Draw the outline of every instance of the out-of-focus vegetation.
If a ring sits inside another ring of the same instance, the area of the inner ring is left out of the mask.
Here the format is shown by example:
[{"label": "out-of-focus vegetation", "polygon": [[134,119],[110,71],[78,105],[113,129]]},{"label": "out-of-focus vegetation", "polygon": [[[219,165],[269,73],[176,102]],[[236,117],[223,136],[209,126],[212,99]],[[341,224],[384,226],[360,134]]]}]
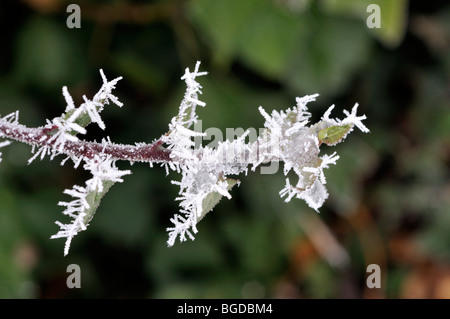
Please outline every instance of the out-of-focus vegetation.
[{"label": "out-of-focus vegetation", "polygon": [[[122,109],[111,107],[103,112],[107,132],[90,126],[87,138],[98,140],[107,135],[119,143],[148,142],[166,132],[168,121],[176,112],[185,87],[179,77],[199,59],[209,75],[200,79],[207,107],[199,111],[203,128],[262,127],[263,121],[256,107],[283,109],[293,105],[296,97],[320,92],[319,100],[309,106],[316,121],[333,102],[335,115],[359,102],[361,112],[367,115],[370,134],[354,133],[335,149],[323,147],[323,153],[338,152],[341,160],[326,172],[330,197],[318,215],[300,200],[286,204],[277,196],[285,178],[281,173],[263,176],[257,172],[241,177],[242,184],[232,191],[233,200],[223,200],[198,226],[197,240],[166,248],[168,220],[177,211],[176,190],[162,168],[136,164],[131,167],[133,174],[108,192],[88,229],[74,239],[69,256],[63,258],[63,241],[48,238],[58,230],[54,222],[62,217],[57,202],[67,199],[62,191],[87,179],[84,171],[46,160],[27,165],[31,147],[15,143],[2,150],[4,159],[0,166],[0,298],[104,297],[197,298],[371,298],[450,298],[450,6],[447,1],[353,0],[253,0],[77,1],[81,8],[81,29],[66,28],[66,6],[76,1],[42,0],[2,1],[0,5],[0,114],[5,115],[19,109],[21,122],[34,127],[45,123],[45,119],[60,115],[65,107],[60,88],[66,84],[77,102],[95,93],[102,83],[98,70],[102,67],[109,79],[122,74],[116,93],[125,104]],[[370,290],[365,285],[367,264],[377,263],[382,268],[382,288]],[[382,6],[382,29],[368,30],[366,6],[373,2]],[[82,270],[82,289],[66,288],[66,266],[76,262]]]}]

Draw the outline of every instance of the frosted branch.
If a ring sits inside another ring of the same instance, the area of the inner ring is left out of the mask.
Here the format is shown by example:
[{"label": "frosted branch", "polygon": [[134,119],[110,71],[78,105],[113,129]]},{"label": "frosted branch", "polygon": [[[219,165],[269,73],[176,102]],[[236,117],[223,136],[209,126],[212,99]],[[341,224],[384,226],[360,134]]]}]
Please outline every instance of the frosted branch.
[{"label": "frosted branch", "polygon": [[[231,199],[231,189],[240,182],[232,177],[253,170],[265,163],[283,163],[283,173],[287,176],[285,186],[279,193],[286,203],[295,198],[302,199],[313,209],[318,212],[328,195],[324,170],[335,164],[340,157],[335,153],[320,156],[320,145],[325,144],[331,146],[343,141],[355,126],[366,134],[369,130],[362,122],[367,116],[357,116],[358,103],[349,112],[344,110],[345,119],[331,118],[332,106],[325,112],[318,123],[310,124],[311,115],[308,111],[308,104],[315,101],[319,94],[296,97],[296,105],[283,111],[267,112],[261,105],[258,109],[265,121],[263,132],[253,140],[246,142],[250,135],[250,131],[231,141],[219,142],[217,147],[202,146],[196,147],[193,138],[206,136],[203,132],[196,132],[191,127],[199,120],[195,110],[206,105],[200,98],[202,87],[196,79],[208,73],[199,71],[201,62],[197,62],[193,71],[187,68],[181,78],[186,84],[186,91],[180,104],[178,114],[171,119],[167,133],[150,143],[136,143],[132,145],[114,144],[108,137],[99,143],[81,140],[78,136],[86,134],[88,124],[95,123],[103,130],[107,127],[101,117],[101,113],[108,104],[123,105],[112,92],[121,77],[108,81],[101,69],[100,74],[103,82],[100,89],[91,100],[83,96],[84,103],[77,107],[67,87],[63,87],[62,91],[66,104],[65,112],[60,116],[47,121],[43,127],[30,128],[18,123],[18,111],[0,118],[0,137],[25,143],[31,145],[33,156],[29,159],[29,163],[38,158],[43,159],[49,155],[51,160],[59,155],[65,155],[61,165],[71,158],[75,168],[80,166],[92,175],[83,187],[76,185],[64,191],[73,200],[57,204],[66,208],[62,213],[70,218],[70,223],[55,222],[61,229],[50,238],[66,238],[64,254],[68,254],[73,237],[87,228],[102,198],[115,183],[122,182],[125,175],[131,174],[131,170],[118,170],[116,161],[123,160],[129,162],[160,163],[168,172],[175,171],[181,174],[181,179],[172,181],[179,189],[178,198],[180,209],[171,219],[172,226],[168,227],[168,245],[172,246],[178,238],[181,242],[192,239],[197,232],[197,224],[224,197]],[[11,142],[0,142],[0,149]],[[292,182],[292,175],[296,175],[296,181]]]},{"label": "frosted branch", "polygon": [[369,132],[362,122],[366,116],[356,116],[357,104],[350,113],[344,111],[348,118],[342,120],[329,118],[333,106],[324,114],[322,121],[312,126],[308,126],[311,115],[307,110],[307,104],[316,100],[318,94],[310,95],[296,99],[296,106],[283,111],[273,111],[270,115],[260,106],[259,110],[265,121],[265,132],[250,144],[245,142],[246,133],[232,142],[227,141],[219,144],[215,149],[201,146],[196,149],[192,139],[196,136],[202,136],[202,132],[195,132],[188,128],[198,119],[195,110],[197,105],[205,106],[198,98],[201,86],[196,81],[196,77],[203,74],[198,71],[199,63],[192,73],[187,68],[183,78],[187,87],[185,96],[180,106],[178,115],[174,117],[169,125],[169,133],[161,139],[171,151],[170,157],[172,162],[165,167],[182,173],[181,181],[171,181],[180,187],[179,195],[176,199],[180,201],[180,214],[176,214],[171,220],[174,226],[167,228],[169,234],[168,245],[173,245],[177,237],[183,242],[188,238],[193,239],[197,230],[196,225],[199,220],[204,217],[217,202],[223,197],[231,198],[230,191],[230,182],[229,175],[237,175],[243,172],[247,173],[249,165],[254,171],[261,163],[276,162],[284,162],[284,175],[292,171],[299,177],[297,183],[293,187],[288,177],[285,187],[279,193],[289,201],[294,197],[304,200],[312,208],[317,211],[329,195],[325,187],[326,182],[324,170],[340,158],[336,153],[319,157],[320,143],[335,144],[340,142],[355,125],[364,132]]}]

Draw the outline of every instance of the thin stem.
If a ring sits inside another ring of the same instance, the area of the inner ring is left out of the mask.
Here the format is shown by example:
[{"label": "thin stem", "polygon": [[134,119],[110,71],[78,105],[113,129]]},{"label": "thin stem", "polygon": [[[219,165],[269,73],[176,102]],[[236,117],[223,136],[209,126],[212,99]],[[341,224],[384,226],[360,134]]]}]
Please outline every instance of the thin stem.
[{"label": "thin stem", "polygon": [[[131,162],[169,162],[173,160],[170,157],[170,151],[163,147],[161,140],[151,144],[133,145],[128,145],[109,143],[99,143],[80,140],[76,141],[72,141],[66,140],[60,154],[79,157],[92,158],[98,154],[104,154],[111,155],[113,160],[125,160]],[[30,128],[20,124],[11,123],[4,121],[0,121],[0,137],[2,137],[18,141],[34,146],[43,147],[49,147],[53,149],[59,148],[56,144],[56,139],[51,138],[54,133],[54,129],[46,127]]]}]

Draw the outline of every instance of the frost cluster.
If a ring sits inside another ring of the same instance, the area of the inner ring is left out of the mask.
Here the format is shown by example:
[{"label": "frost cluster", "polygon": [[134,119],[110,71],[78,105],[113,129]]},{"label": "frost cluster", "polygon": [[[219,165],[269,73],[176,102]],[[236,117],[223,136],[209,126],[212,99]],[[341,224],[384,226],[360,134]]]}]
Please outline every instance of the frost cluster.
[{"label": "frost cluster", "polygon": [[[67,104],[64,114],[55,118],[51,121],[47,120],[47,128],[54,134],[45,135],[41,138],[49,140],[46,142],[54,142],[53,146],[43,146],[36,149],[34,145],[32,150],[35,154],[29,160],[29,164],[40,155],[41,161],[48,154],[52,160],[55,156],[62,154],[67,141],[75,142],[79,140],[76,134],[86,134],[85,123],[97,123],[101,129],[105,130],[105,125],[100,116],[100,112],[104,109],[104,106],[112,102],[120,107],[123,105],[112,92],[118,81],[123,77],[119,77],[111,81],[107,80],[102,70],[99,71],[103,80],[103,84],[100,90],[95,95],[91,101],[86,96],[82,96],[85,102],[78,107],[75,107],[73,100],[66,87],[62,88],[63,95]],[[72,158],[77,164],[82,158]]]},{"label": "frost cluster", "polygon": [[[344,110],[345,119],[330,118],[333,105],[324,114],[319,123],[310,125],[311,114],[307,110],[307,104],[314,101],[318,94],[297,98],[295,106],[284,111],[273,111],[269,114],[260,106],[259,111],[265,120],[264,129],[255,140],[246,142],[250,136],[248,131],[232,141],[226,140],[213,147],[195,145],[194,138],[204,136],[204,132],[198,132],[190,128],[199,121],[195,110],[206,105],[198,98],[202,93],[202,87],[196,79],[208,73],[199,71],[199,61],[192,72],[187,68],[181,79],[185,81],[187,88],[178,113],[170,122],[168,132],[152,144],[138,143],[134,146],[113,144],[108,137],[97,144],[80,140],[78,136],[86,134],[86,126],[94,122],[102,129],[106,128],[100,114],[106,105],[112,103],[121,107],[122,103],[112,93],[120,77],[109,82],[100,69],[103,85],[91,101],[84,95],[84,102],[77,108],[66,86],[62,91],[67,105],[64,113],[59,117],[47,121],[45,127],[29,128],[18,123],[18,112],[0,118],[0,136],[32,145],[33,156],[29,159],[29,164],[39,156],[41,160],[48,154],[52,160],[56,155],[65,155],[62,165],[69,159],[73,161],[75,169],[80,166],[92,175],[83,186],[76,185],[63,191],[73,199],[57,203],[65,208],[63,214],[71,218],[70,223],[55,222],[61,229],[50,238],[66,238],[64,254],[68,254],[72,240],[79,232],[85,230],[92,218],[102,198],[114,183],[123,181],[122,177],[132,173],[128,170],[119,170],[116,165],[117,160],[149,162],[150,166],[155,162],[161,163],[168,173],[175,170],[182,178],[171,182],[179,186],[179,212],[170,219],[173,225],[168,228],[168,245],[172,246],[178,238],[181,242],[193,238],[197,231],[197,223],[224,197],[231,199],[230,189],[240,182],[232,177],[243,173],[247,174],[249,169],[253,171],[262,164],[283,162],[283,174],[296,175],[296,182],[291,181],[291,176],[286,178],[286,184],[279,194],[287,202],[294,198],[302,199],[317,212],[328,196],[324,170],[340,158],[336,153],[320,156],[320,144],[334,145],[342,141],[355,126],[363,132],[369,131],[362,122],[366,117],[357,115],[357,103],[350,113]],[[0,142],[0,149],[11,142]]]},{"label": "frost cluster", "polygon": [[76,185],[71,189],[66,189],[64,193],[73,197],[73,200],[69,202],[59,202],[58,205],[66,207],[62,214],[71,217],[72,221],[68,224],[64,224],[58,221],[55,223],[60,227],[60,231],[51,237],[52,239],[59,238],[66,238],[64,251],[64,255],[68,254],[71,242],[74,236],[79,232],[85,230],[93,216],[97,207],[98,203],[94,198],[104,192],[115,182],[123,182],[122,176],[132,173],[128,170],[119,170],[110,156],[95,155],[93,159],[86,159],[83,168],[92,174],[92,178],[87,180],[84,187]]},{"label": "frost cluster", "polygon": [[[132,173],[128,170],[121,171],[117,168],[115,162],[110,155],[100,153],[92,156],[68,156],[62,164],[69,158],[73,160],[75,168],[84,162],[83,168],[92,174],[92,178],[87,180],[84,187],[76,185],[71,189],[67,189],[63,192],[74,199],[69,202],[61,202],[57,204],[67,208],[62,212],[73,220],[69,224],[64,224],[58,221],[56,223],[60,228],[59,232],[51,237],[52,239],[59,238],[66,238],[64,255],[68,254],[72,239],[79,232],[85,230],[94,214],[98,204],[96,197],[116,182],[122,182],[122,176]],[[103,80],[102,86],[91,101],[83,95],[84,102],[79,107],[75,107],[73,100],[66,87],[63,87],[63,95],[67,104],[64,114],[49,121],[48,119],[46,127],[54,133],[42,138],[48,138],[49,142],[54,141],[53,147],[45,146],[38,148],[33,157],[29,159],[30,164],[39,154],[42,160],[46,154],[51,155],[51,159],[58,155],[63,153],[67,142],[75,142],[79,141],[77,134],[86,134],[85,124],[96,123],[101,129],[105,129],[105,125],[101,118],[100,113],[106,105],[112,102],[121,108],[122,104],[112,92],[121,77],[108,82],[102,70],[99,71]],[[112,142],[108,139],[102,139],[104,147]]]},{"label": "frost cluster", "polygon": [[[292,171],[297,175],[298,181],[293,185],[287,177],[285,186],[279,193],[287,202],[295,197],[303,200],[317,212],[329,195],[325,187],[326,181],[323,170],[336,163],[339,157],[336,153],[319,157],[319,148],[321,141],[318,136],[320,129],[325,134],[333,132],[332,138],[337,142],[342,140],[355,126],[364,132],[369,132],[362,122],[366,116],[356,116],[357,103],[351,113],[344,111],[346,118],[342,120],[329,118],[333,105],[328,109],[320,122],[312,126],[308,126],[311,115],[307,110],[307,104],[315,100],[318,94],[311,95],[296,99],[296,106],[281,112],[274,111],[269,115],[261,106],[259,110],[265,120],[265,131],[255,141],[246,143],[245,138],[249,131],[235,140],[222,142],[214,149],[207,146],[196,147],[192,138],[203,135],[188,128],[197,121],[196,106],[205,106],[205,103],[199,100],[198,95],[202,93],[200,84],[195,79],[207,73],[199,72],[199,62],[192,73],[188,68],[182,78],[186,82],[187,90],[179,109],[179,114],[173,118],[169,126],[169,133],[161,138],[172,151],[171,155],[172,161],[164,165],[169,168],[181,173],[181,181],[171,181],[179,186],[180,212],[171,219],[173,226],[166,229],[169,234],[168,245],[172,246],[178,237],[182,242],[188,238],[193,239],[197,232],[196,223],[223,197],[231,198],[229,190],[237,182],[227,176],[247,173],[249,165],[253,171],[261,164],[275,161],[284,162],[284,175]],[[349,126],[346,130],[339,128]]]}]

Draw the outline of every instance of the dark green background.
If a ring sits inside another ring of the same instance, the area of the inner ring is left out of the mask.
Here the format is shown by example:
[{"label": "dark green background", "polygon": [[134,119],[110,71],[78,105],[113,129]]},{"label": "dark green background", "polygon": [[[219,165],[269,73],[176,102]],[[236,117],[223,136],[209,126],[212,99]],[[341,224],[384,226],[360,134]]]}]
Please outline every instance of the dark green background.
[{"label": "dark green background", "polygon": [[[90,98],[101,87],[100,67],[110,79],[123,75],[115,92],[126,106],[107,108],[102,114],[107,127],[105,133],[92,124],[86,138],[92,140],[107,136],[119,143],[149,142],[166,132],[169,120],[175,115],[185,89],[180,76],[199,59],[209,75],[200,79],[207,107],[198,111],[204,128],[261,128],[264,122],[257,109],[261,104],[267,111],[294,106],[296,97],[320,92],[318,101],[309,105],[315,121],[331,104],[337,104],[332,115],[343,118],[342,111],[359,102],[361,114],[366,114],[370,135],[356,131],[335,148],[323,147],[323,155],[337,151],[341,160],[325,172],[330,196],[318,215],[299,199],[286,204],[278,195],[285,178],[282,174],[262,175],[257,172],[241,177],[241,186],[232,190],[232,200],[223,200],[199,225],[196,240],[166,248],[166,228],[177,209],[177,187],[169,182],[180,177],[175,174],[166,177],[163,168],[139,164],[118,163],[120,167],[134,171],[106,195],[89,228],[74,238],[69,256],[63,257],[64,241],[48,239],[57,231],[56,220],[64,220],[58,202],[70,199],[61,192],[75,184],[82,185],[89,175],[67,164],[61,168],[59,161],[39,160],[27,166],[31,147],[17,143],[2,149],[3,161],[0,165],[0,298],[132,297],[149,298],[411,298],[450,298],[450,192],[449,175],[450,153],[450,7],[447,1],[357,0],[296,0],[88,1],[26,0],[0,3],[0,115],[20,110],[20,123],[38,127],[65,110],[61,87],[67,85],[77,104],[85,93]],[[366,6],[372,2],[381,5],[382,28],[374,31],[366,27]],[[366,289],[366,266],[373,263],[381,265],[382,289]],[[82,268],[81,289],[66,288],[66,267],[74,262]],[[67,29],[67,4],[78,3],[81,8],[81,29]],[[340,262],[339,256],[348,256],[347,262]]]}]

